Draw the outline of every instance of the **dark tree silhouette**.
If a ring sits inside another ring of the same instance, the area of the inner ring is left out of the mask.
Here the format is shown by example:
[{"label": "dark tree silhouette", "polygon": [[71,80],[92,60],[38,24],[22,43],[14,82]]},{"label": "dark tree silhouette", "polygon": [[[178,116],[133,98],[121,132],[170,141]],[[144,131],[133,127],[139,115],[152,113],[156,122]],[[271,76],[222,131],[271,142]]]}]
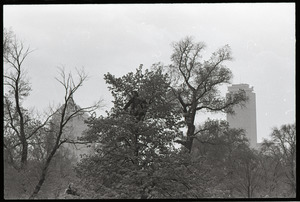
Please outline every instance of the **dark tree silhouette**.
[{"label": "dark tree silhouette", "polygon": [[212,55],[209,59],[203,61],[201,53],[205,47],[205,43],[194,43],[191,37],[186,37],[185,39],[173,44],[173,53],[171,57],[172,64],[168,68],[169,71],[172,78],[171,87],[174,96],[177,100],[181,108],[187,129],[186,138],[183,140],[177,140],[177,142],[181,144],[191,152],[192,146],[195,135],[200,132],[195,130],[195,119],[197,111],[222,112],[233,113],[233,105],[241,104],[248,99],[247,98],[242,91],[229,95],[226,98],[221,96],[218,87],[223,84],[230,83],[232,76],[232,72],[223,63],[232,59],[230,47],[227,45],[221,48],[214,53]]},{"label": "dark tree silhouette", "polygon": [[147,110],[147,108],[148,104],[145,99],[140,98],[138,93],[137,91],[133,91],[132,93],[132,97],[125,106],[124,109],[125,110],[127,110],[131,105],[130,114],[131,114],[136,117],[137,121],[142,121],[146,114]]}]

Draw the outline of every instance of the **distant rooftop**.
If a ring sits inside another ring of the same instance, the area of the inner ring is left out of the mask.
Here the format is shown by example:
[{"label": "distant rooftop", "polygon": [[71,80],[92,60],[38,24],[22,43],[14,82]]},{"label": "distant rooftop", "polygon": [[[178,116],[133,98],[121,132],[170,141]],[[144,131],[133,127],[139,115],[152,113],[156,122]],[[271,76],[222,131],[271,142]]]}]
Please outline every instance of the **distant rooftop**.
[{"label": "distant rooftop", "polygon": [[228,91],[239,91],[237,90],[242,89],[246,91],[253,91],[253,85],[250,89],[249,84],[245,84],[241,83],[242,84],[232,84],[232,85],[228,87]]}]

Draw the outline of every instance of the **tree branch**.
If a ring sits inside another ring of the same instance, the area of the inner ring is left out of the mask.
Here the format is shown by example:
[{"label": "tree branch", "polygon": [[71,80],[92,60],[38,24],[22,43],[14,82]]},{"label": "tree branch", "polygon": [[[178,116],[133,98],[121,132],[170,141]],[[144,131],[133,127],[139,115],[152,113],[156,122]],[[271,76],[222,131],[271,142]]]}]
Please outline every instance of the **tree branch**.
[{"label": "tree branch", "polygon": [[47,117],[45,121],[40,125],[36,128],[34,130],[27,138],[28,140],[30,138],[37,133],[38,129],[39,130],[47,124],[49,119],[57,112],[55,112],[53,113]]}]

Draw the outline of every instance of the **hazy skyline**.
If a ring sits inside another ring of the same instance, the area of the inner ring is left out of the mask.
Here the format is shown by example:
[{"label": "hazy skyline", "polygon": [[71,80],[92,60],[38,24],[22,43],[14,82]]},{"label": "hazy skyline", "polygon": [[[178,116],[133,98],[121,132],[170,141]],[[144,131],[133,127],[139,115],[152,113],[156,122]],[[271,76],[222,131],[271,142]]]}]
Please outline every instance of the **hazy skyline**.
[{"label": "hazy skyline", "polygon": [[[232,84],[246,83],[253,87],[256,94],[257,124],[258,141],[269,136],[273,127],[295,122],[295,3],[226,3],[220,4],[212,3],[208,4],[127,4],[114,5],[110,4],[70,5],[3,5],[4,27],[13,30],[19,39],[23,40],[24,44],[34,50],[28,57],[24,63],[33,89],[30,95],[24,102],[26,107],[34,107],[40,111],[46,110],[50,104],[62,103],[63,95],[63,89],[54,77],[58,76],[58,66],[64,66],[67,71],[72,70],[75,74],[75,67],[79,68],[83,67],[90,77],[74,97],[75,102],[81,106],[88,106],[101,98],[105,100],[107,110],[112,106],[111,102],[112,98],[103,78],[105,73],[109,72],[114,75],[121,76],[135,70],[141,63],[146,68],[150,68],[153,63],[161,62],[166,65],[170,63],[170,57],[172,53],[171,43],[178,41],[187,36],[193,36],[196,42],[203,41],[207,46],[205,57],[209,57],[211,53],[226,44],[231,46],[234,60],[225,64],[232,70],[234,76]],[[203,121],[211,115],[201,113],[199,121]],[[224,96],[227,90],[227,85],[221,88]],[[226,120],[225,114],[217,116]]]}]

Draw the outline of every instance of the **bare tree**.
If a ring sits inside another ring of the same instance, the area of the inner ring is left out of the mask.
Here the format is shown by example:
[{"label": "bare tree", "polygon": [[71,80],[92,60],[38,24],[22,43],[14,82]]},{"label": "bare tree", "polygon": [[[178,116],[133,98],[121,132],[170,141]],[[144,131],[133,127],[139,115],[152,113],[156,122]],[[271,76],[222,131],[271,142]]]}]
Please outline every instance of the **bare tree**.
[{"label": "bare tree", "polygon": [[77,71],[78,81],[75,81],[71,73],[66,74],[64,69],[60,69],[60,77],[55,79],[63,86],[64,90],[64,102],[62,106],[54,113],[59,114],[59,121],[58,126],[56,131],[55,129],[55,141],[52,148],[51,148],[49,153],[43,166],[41,175],[37,184],[33,192],[30,197],[32,199],[36,197],[40,190],[43,184],[46,179],[47,172],[50,164],[54,156],[62,144],[69,142],[68,138],[62,138],[65,131],[67,123],[71,121],[74,118],[85,112],[91,112],[95,110],[100,107],[100,101],[91,106],[82,108],[78,108],[70,113],[68,108],[73,100],[73,96],[75,93],[87,78],[87,76],[83,70]]},{"label": "bare tree", "polygon": [[186,140],[177,140],[177,142],[183,145],[191,152],[193,140],[196,134],[194,122],[195,121],[196,111],[205,110],[212,112],[226,112],[233,113],[233,106],[243,102],[241,101],[246,101],[246,97],[243,92],[240,92],[230,95],[226,98],[221,97],[218,87],[223,84],[230,83],[232,76],[230,69],[226,67],[223,63],[232,59],[230,47],[227,45],[221,48],[214,53],[212,55],[209,60],[200,61],[202,57],[201,53],[205,48],[205,43],[194,43],[191,37],[186,37],[185,39],[173,44],[173,53],[171,57],[172,64],[168,68],[171,74],[172,80],[172,87],[171,87],[173,94],[177,99],[180,104],[187,127],[187,133]]},{"label": "bare tree", "polygon": [[[4,79],[4,85],[7,91],[4,96],[5,125],[8,133],[5,134],[5,138],[7,140],[7,136],[16,136],[18,140],[11,144],[5,144],[9,142],[5,141],[4,148],[11,154],[11,150],[15,149],[17,147],[21,146],[21,156],[20,161],[21,165],[20,168],[24,168],[26,166],[28,157],[28,141],[32,136],[36,135],[39,130],[46,125],[47,121],[50,119],[51,115],[46,118],[44,122],[41,123],[31,130],[27,130],[27,126],[30,121],[30,116],[27,110],[22,107],[22,102],[29,94],[31,90],[31,86],[29,81],[26,75],[26,71],[23,63],[29,54],[32,52],[29,47],[25,48],[24,43],[20,41],[14,36],[12,31],[4,31],[3,52],[3,56],[5,64]],[[11,156],[11,161],[14,158]]]}]

